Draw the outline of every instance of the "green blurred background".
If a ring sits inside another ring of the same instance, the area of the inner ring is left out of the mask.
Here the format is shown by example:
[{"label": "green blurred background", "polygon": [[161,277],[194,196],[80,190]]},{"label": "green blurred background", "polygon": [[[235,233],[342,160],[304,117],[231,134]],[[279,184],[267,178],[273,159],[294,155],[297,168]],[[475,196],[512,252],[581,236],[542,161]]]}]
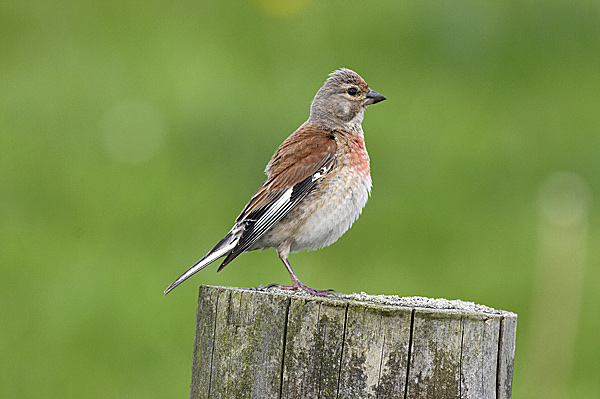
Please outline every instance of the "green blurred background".
[{"label": "green blurred background", "polygon": [[0,304],[0,398],[155,398],[188,397],[198,284],[248,286],[290,281],[274,251],[245,254],[217,275],[213,265],[164,298],[161,291],[226,233],[247,200],[264,179],[263,168],[279,144],[307,118],[311,100],[329,72],[342,66],[354,69],[389,100],[368,109],[363,125],[372,162],[373,195],[358,223],[331,248],[290,257],[296,271],[305,284],[340,291],[457,298],[519,313],[513,392],[515,398],[600,398],[600,289],[599,253],[600,137],[600,7],[597,1],[413,1],[269,0],[216,2],[186,1],[7,1],[0,3]]}]

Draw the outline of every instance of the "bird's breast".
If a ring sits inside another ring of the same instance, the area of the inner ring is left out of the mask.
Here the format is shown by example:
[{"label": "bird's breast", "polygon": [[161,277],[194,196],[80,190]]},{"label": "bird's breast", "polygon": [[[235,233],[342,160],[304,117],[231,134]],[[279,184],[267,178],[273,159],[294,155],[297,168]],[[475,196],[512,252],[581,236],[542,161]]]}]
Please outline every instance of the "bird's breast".
[{"label": "bird's breast", "polygon": [[362,138],[360,136],[354,149],[341,152],[333,169],[325,176],[316,189],[304,200],[282,221],[285,225],[288,221],[295,220],[295,233],[291,248],[292,253],[307,249],[314,250],[332,244],[348,230],[361,213],[369,197],[372,183],[370,175],[369,160]]},{"label": "bird's breast", "polygon": [[350,165],[355,172],[359,175],[364,178],[370,178],[370,161],[365,145],[363,137],[358,135],[356,135],[350,139],[350,144],[353,150],[349,151],[350,159]]}]

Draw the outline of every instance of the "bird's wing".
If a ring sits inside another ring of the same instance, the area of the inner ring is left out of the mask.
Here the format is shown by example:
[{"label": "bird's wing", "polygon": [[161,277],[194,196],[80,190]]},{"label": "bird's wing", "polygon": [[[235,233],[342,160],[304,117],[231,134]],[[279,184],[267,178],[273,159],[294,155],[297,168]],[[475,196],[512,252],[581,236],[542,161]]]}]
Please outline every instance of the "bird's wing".
[{"label": "bird's wing", "polygon": [[241,232],[239,240],[220,266],[219,271],[240,254],[247,250],[262,236],[287,214],[315,188],[319,180],[331,170],[334,163],[337,149],[337,144],[333,134],[317,127],[305,124],[286,140],[281,145],[266,168],[268,177],[264,184],[259,188],[237,219],[235,228],[239,228]]},{"label": "bird's wing", "polygon": [[276,223],[294,208],[316,185],[320,179],[330,171],[334,163],[337,146],[333,133],[305,124],[283,142],[269,163],[266,170],[268,177],[264,184],[258,189],[237,219],[233,228],[215,247],[193,265],[165,290],[165,295],[193,275],[221,257],[226,256],[218,271],[251,246]]}]

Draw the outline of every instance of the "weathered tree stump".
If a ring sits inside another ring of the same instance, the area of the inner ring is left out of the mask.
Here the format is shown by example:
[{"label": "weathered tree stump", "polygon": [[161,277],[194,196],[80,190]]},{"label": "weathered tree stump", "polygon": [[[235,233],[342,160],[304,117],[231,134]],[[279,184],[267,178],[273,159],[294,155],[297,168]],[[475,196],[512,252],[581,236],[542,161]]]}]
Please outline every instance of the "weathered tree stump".
[{"label": "weathered tree stump", "polygon": [[515,344],[516,314],[460,301],[436,300],[418,297],[372,296],[364,294],[341,295],[337,298],[317,298],[275,289],[263,290],[200,286],[192,371],[191,398],[361,398],[499,398],[510,398]]}]

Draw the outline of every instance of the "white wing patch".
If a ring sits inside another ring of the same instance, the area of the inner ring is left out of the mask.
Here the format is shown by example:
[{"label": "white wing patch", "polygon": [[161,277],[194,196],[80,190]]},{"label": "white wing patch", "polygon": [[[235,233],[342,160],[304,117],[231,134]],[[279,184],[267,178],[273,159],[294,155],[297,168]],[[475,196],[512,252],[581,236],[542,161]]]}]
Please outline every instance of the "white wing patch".
[{"label": "white wing patch", "polygon": [[323,167],[319,169],[320,170],[313,174],[312,178],[312,182],[314,182],[322,177],[328,172],[329,168],[325,166],[323,166]]},{"label": "white wing patch", "polygon": [[291,197],[293,190],[292,186],[286,190],[279,199],[269,206],[269,208],[256,222],[254,229],[260,231],[262,231],[263,226],[267,224],[272,220],[274,215],[284,208],[286,204],[290,202]]}]

